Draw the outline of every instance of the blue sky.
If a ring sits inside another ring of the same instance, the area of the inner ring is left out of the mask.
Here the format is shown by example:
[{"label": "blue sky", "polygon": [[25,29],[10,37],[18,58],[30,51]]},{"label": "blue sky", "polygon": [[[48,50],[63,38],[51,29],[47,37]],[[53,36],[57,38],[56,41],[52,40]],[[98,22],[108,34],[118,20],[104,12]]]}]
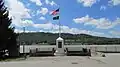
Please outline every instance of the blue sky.
[{"label": "blue sky", "polygon": [[85,33],[83,34],[88,34],[96,36],[109,37],[115,37],[120,38],[120,12],[120,0],[6,0],[6,5],[8,8],[10,12],[10,17],[14,18],[13,19],[12,21],[13,21],[12,25],[16,27],[16,32],[22,32],[22,28],[25,27],[26,27],[26,32],[48,32],[57,33],[58,31],[58,21],[54,21],[52,20],[52,16],[50,15],[51,11],[56,9],[60,7],[60,13],[59,11],[61,27],[62,28],[61,32],[66,33],[78,34]]}]

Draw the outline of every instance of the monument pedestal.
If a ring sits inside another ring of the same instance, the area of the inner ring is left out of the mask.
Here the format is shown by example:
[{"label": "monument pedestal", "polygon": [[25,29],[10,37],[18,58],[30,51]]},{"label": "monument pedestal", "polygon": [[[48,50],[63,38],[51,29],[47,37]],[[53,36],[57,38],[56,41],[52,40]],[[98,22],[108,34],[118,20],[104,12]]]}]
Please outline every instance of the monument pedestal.
[{"label": "monument pedestal", "polygon": [[56,39],[56,50],[54,55],[57,56],[64,56],[65,55],[64,46],[64,42],[63,38],[60,37]]}]

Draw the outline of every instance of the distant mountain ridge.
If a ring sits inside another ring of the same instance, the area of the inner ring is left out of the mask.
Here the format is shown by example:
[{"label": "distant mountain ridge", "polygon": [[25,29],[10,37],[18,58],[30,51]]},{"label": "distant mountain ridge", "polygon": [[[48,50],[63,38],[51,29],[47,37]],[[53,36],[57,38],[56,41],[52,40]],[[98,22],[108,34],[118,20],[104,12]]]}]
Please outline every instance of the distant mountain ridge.
[{"label": "distant mountain ridge", "polygon": [[[120,44],[120,38],[112,38],[102,37],[94,36],[86,34],[73,34],[67,33],[63,33],[62,32],[61,37],[64,38],[65,43],[69,43],[70,46],[72,42],[73,43],[90,44],[95,44],[99,45],[110,44]],[[56,38],[58,38],[58,33],[50,33],[38,32],[34,32],[32,33],[20,33],[18,39],[19,43],[23,44],[22,43],[24,42],[29,45],[33,44],[31,43],[37,43],[35,44],[42,43],[47,43],[52,45],[55,44]],[[73,42],[70,41],[71,39],[72,41]]]}]

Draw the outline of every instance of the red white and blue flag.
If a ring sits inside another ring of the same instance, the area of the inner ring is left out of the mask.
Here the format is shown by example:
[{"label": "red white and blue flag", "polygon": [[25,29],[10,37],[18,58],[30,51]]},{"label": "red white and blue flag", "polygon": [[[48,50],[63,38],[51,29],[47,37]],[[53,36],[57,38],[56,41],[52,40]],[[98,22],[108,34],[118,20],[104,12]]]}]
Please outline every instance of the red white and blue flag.
[{"label": "red white and blue flag", "polygon": [[51,13],[51,15],[57,15],[59,12],[59,7],[57,10],[53,10]]}]

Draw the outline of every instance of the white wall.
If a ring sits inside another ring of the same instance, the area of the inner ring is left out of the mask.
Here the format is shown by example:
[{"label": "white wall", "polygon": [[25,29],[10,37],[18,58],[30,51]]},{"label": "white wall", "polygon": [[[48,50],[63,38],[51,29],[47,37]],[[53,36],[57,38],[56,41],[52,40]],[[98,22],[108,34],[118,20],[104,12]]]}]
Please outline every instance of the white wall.
[{"label": "white wall", "polygon": [[[82,50],[83,47],[87,47],[88,49],[91,48],[96,50],[97,51],[109,51],[116,52],[120,52],[120,45],[84,45],[86,46],[80,45],[65,45],[65,48],[67,48],[74,51],[80,50],[78,51]],[[40,50],[44,51],[48,51],[53,49],[51,48],[56,48],[56,45],[25,45],[25,52],[28,53],[29,53],[30,49],[33,49],[40,48]],[[23,47],[21,44],[20,49],[20,53],[23,53]]]}]

